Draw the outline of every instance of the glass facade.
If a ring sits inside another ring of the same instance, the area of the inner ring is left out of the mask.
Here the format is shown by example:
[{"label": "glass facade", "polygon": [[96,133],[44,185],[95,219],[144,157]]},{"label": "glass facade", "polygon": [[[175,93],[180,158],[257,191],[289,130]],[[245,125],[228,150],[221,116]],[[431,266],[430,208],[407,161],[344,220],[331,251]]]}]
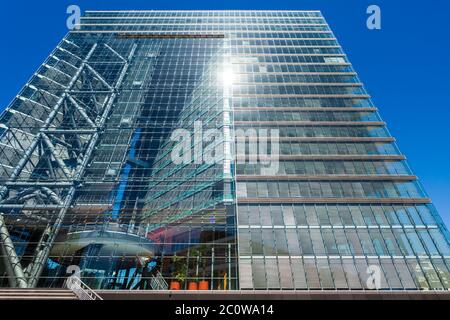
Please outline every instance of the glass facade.
[{"label": "glass facade", "polygon": [[[178,282],[182,290],[193,285],[212,290],[259,289],[284,290],[365,290],[369,289],[392,290],[450,289],[450,234],[396,144],[327,23],[319,11],[87,11],[79,28],[69,32],[0,116],[0,233],[1,237],[0,286],[61,287],[73,266],[79,267],[81,279],[94,289],[169,289],[169,284]],[[267,172],[268,163],[261,158],[261,150],[271,154],[275,171]],[[264,137],[273,138],[277,139],[261,144]]]}]

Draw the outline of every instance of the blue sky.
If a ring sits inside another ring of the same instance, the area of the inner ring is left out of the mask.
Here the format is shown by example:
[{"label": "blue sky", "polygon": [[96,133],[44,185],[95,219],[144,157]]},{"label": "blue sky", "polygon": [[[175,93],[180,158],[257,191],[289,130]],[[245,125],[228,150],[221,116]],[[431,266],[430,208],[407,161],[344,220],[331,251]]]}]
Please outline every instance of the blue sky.
[{"label": "blue sky", "polygon": [[[450,85],[449,32],[450,0],[416,1],[412,2],[396,0],[357,0],[233,1],[214,1],[107,0],[60,0],[22,1],[18,0],[3,2],[0,14],[0,32],[3,47],[0,51],[1,74],[0,83],[0,110],[5,108],[67,31],[65,22],[67,5],[78,4],[82,10],[109,9],[306,9],[321,10],[332,28],[370,94],[393,135],[397,138],[400,149],[406,155],[413,170],[418,176],[447,225],[450,226],[450,105],[449,101]],[[366,19],[366,8],[372,4],[380,5],[382,12],[382,30],[368,30],[365,25]]]}]

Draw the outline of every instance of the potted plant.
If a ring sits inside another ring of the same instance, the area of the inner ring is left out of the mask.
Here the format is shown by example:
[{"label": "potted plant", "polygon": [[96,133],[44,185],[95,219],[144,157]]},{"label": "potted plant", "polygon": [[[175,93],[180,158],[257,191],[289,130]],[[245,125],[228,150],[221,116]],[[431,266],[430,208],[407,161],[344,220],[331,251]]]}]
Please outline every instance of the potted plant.
[{"label": "potted plant", "polygon": [[172,259],[172,261],[174,269],[173,274],[173,278],[176,280],[172,280],[170,284],[170,290],[180,290],[182,285],[186,279],[186,277],[187,267],[182,258],[175,255],[174,255]]},{"label": "potted plant", "polygon": [[199,266],[199,258],[201,254],[199,250],[195,249],[192,249],[190,252],[190,256],[194,258],[195,258],[195,278],[191,281],[188,284],[188,290],[198,290],[198,285],[197,280],[198,282]]},{"label": "potted plant", "polygon": [[207,256],[208,247],[204,245],[202,245],[198,250],[199,254],[197,260],[197,277],[198,275],[198,268],[200,260],[201,260],[202,269],[203,275],[202,280],[199,281],[198,286],[198,290],[209,290],[209,281],[204,278],[206,278],[205,276],[207,263],[206,254]]}]

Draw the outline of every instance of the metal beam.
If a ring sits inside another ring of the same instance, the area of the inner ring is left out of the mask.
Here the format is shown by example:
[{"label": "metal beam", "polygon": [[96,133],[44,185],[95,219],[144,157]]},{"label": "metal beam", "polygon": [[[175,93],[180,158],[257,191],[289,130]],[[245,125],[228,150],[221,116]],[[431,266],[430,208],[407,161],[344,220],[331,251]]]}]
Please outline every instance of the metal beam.
[{"label": "metal beam", "polygon": [[11,204],[5,203],[7,204],[0,204],[0,210],[9,210],[13,209],[30,210],[36,210],[40,211],[45,210],[55,210],[63,208],[63,205],[47,204],[34,204],[30,205],[24,204]]},{"label": "metal beam", "polygon": [[71,95],[68,95],[69,100],[70,100],[77,110],[89,124],[91,126],[95,128],[96,126],[92,120],[89,117],[85,111],[75,100]]},{"label": "metal beam", "polygon": [[31,186],[38,187],[69,187],[73,185],[72,181],[63,182],[63,181],[54,182],[56,181],[16,181],[14,182],[6,182],[5,185],[11,187],[27,187]]},{"label": "metal beam", "polygon": [[88,64],[85,66],[101,81],[108,89],[112,90],[112,86],[98,73],[95,69]]},{"label": "metal beam", "polygon": [[9,287],[14,288],[16,287],[16,281],[14,276],[14,272],[9,261],[7,257],[7,254],[1,242],[0,243],[0,254],[2,255],[3,259],[0,259],[1,260],[3,260],[3,264],[2,264],[0,260],[0,266],[2,265],[4,265],[5,270],[8,280]]},{"label": "metal beam", "polygon": [[21,288],[27,288],[27,283],[26,278],[21,265],[20,260],[16,253],[14,246],[12,242],[4,220],[3,213],[0,213],[0,236],[2,249],[6,255],[5,257],[5,261],[8,265],[7,270],[13,273],[8,275],[15,280],[14,286]]},{"label": "metal beam", "polygon": [[56,149],[55,147],[46,134],[42,133],[41,132],[41,136],[46,145],[53,156],[66,177],[66,178],[70,179],[72,175],[72,173],[68,167],[66,165],[61,157],[57,154]]},{"label": "metal beam", "polygon": [[[63,134],[67,133],[76,134],[91,134],[97,132],[97,129],[46,129],[48,130],[44,130],[43,132],[51,134]],[[66,145],[68,145],[67,142]]]},{"label": "metal beam", "polygon": [[54,191],[47,187],[41,187],[41,190],[47,195],[57,204],[63,204],[62,200],[61,199]]},{"label": "metal beam", "polygon": [[[38,134],[28,148],[25,153],[23,157],[22,157],[9,178],[9,181],[15,181],[22,170],[25,166],[26,164],[29,160],[32,154],[36,148],[40,140],[40,134]],[[0,202],[5,198],[8,192],[8,189],[6,185],[2,185],[0,188]]]},{"label": "metal beam", "polygon": [[112,52],[124,62],[127,62],[127,60],[115,50],[107,44],[105,42],[104,46],[110,50]]}]

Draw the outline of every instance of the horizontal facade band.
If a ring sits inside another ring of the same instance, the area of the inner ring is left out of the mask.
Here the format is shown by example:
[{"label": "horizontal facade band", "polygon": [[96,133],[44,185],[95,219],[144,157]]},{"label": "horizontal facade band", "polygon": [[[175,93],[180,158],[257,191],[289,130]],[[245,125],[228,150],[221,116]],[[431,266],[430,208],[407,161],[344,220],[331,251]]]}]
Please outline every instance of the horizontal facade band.
[{"label": "horizontal facade band", "polygon": [[[126,30],[127,33],[149,33],[149,34],[162,32],[170,34],[175,34],[181,32],[186,32],[195,33],[198,31],[180,30]],[[114,29],[106,30],[91,30],[87,28],[83,30],[79,30],[75,29],[69,32],[73,34],[80,33],[100,33],[104,34],[104,33],[108,34],[113,33],[113,34],[118,33],[123,33],[125,30],[112,30]],[[245,29],[240,30],[236,30],[232,29],[226,30],[225,28],[221,32],[225,31],[229,34],[241,32],[252,32]],[[326,26],[319,24],[296,24],[295,26],[299,27],[306,26]],[[324,40],[326,39],[320,38],[315,38],[311,40]],[[312,45],[310,46],[304,46],[307,47],[319,47],[316,45]],[[155,24],[155,26],[161,26],[161,24]],[[270,32],[270,30],[266,30],[262,32]],[[341,48],[338,46],[332,46],[336,48]],[[96,23],[91,26],[98,26]],[[262,24],[260,25],[266,26],[266,24]],[[304,47],[302,46],[294,46],[297,47]],[[265,45],[266,48],[270,46]],[[231,24],[234,26],[237,24]],[[248,24],[244,25],[248,27]],[[213,32],[215,30],[209,30]],[[259,32],[256,29],[255,32]],[[307,40],[306,38],[301,40]],[[329,47],[328,45],[323,47]],[[260,46],[263,47],[263,45]]]},{"label": "horizontal facade band", "polygon": [[237,203],[240,204],[308,204],[428,204],[432,201],[428,198],[284,198],[278,197],[280,198],[237,198]]},{"label": "horizontal facade band", "polygon": [[375,121],[285,121],[279,120],[281,121],[234,121],[235,125],[243,125],[248,126],[255,125],[260,126],[264,125],[273,126],[333,126],[385,126],[386,124],[385,122]]},{"label": "horizontal facade band", "polygon": [[[222,15],[214,16],[208,15],[176,16],[178,15],[168,16],[149,15],[143,16],[122,16],[118,15],[104,16],[100,15],[96,16],[91,14],[94,13],[89,11],[90,15],[81,17],[81,20],[97,20],[95,19],[104,20],[137,20],[135,19],[144,20],[184,20],[196,18],[197,19],[206,19],[211,20],[226,19],[233,20],[237,18],[243,18],[255,20],[259,19],[270,20],[300,20],[305,19],[312,20],[323,20],[323,16],[279,16],[243,16],[241,15],[236,17],[227,15]],[[325,24],[321,24],[319,25],[328,26]],[[88,13],[88,11],[85,12]]]},{"label": "horizontal facade band", "polygon": [[[243,13],[262,13],[260,12],[269,13],[317,13],[321,14],[320,10],[86,10],[85,12],[90,14],[95,13],[150,13],[154,14],[159,13],[176,13],[180,12],[185,13],[203,13],[196,17],[200,18],[209,17],[204,13],[211,13],[220,14],[226,12],[242,13],[239,16],[240,17],[259,17],[255,16],[244,14]],[[226,18],[226,15],[216,15],[211,18]],[[306,19],[320,17],[320,16],[316,16],[312,17],[302,17]],[[261,18],[265,18],[265,16],[260,16]],[[142,15],[137,17],[142,18]],[[301,16],[298,17],[301,18]]]},{"label": "horizontal facade band", "polygon": [[241,224],[237,227],[240,229],[328,229],[326,230],[335,229],[436,229],[440,228],[436,225],[243,225]]},{"label": "horizontal facade band", "polygon": [[278,258],[285,259],[302,259],[300,258],[307,259],[420,259],[448,259],[450,256],[432,255],[408,256],[400,255],[360,255],[362,254],[354,255],[342,255],[334,254],[330,255],[322,254],[320,255],[273,255],[269,256],[265,255],[245,255],[238,257],[241,259],[274,259]]},{"label": "horizontal facade band", "polygon": [[155,34],[125,33],[119,33],[115,36],[120,39],[134,39],[161,38],[178,39],[189,38],[193,39],[200,38],[225,38],[225,34]]},{"label": "horizontal facade band", "polygon": [[[341,47],[340,46],[332,45],[268,45],[264,44],[252,45],[242,45],[236,44],[231,47],[236,49],[243,48],[328,48],[341,49]],[[313,62],[309,63],[293,63],[296,64],[314,64],[325,65],[323,64],[332,65],[350,65],[350,63],[320,63]],[[310,40],[315,41],[320,39],[302,39],[305,40]],[[279,64],[286,64],[286,62],[279,62],[281,63],[276,63]],[[259,63],[255,62],[254,64],[262,64],[264,63]],[[319,40],[323,40],[325,39],[321,39]]]},{"label": "horizontal facade band", "polygon": [[237,181],[300,181],[412,181],[417,180],[417,176],[413,175],[316,175],[312,176],[302,175],[269,175],[265,176],[261,175],[260,176],[254,175],[236,175]]},{"label": "horizontal facade band", "polygon": [[234,26],[255,25],[269,25],[286,26],[315,27],[319,27],[323,30],[254,30],[230,30],[236,33],[265,33],[269,32],[274,33],[298,33],[307,32],[330,33],[329,26],[325,24],[322,18],[307,18],[310,20],[317,20],[315,21],[299,21],[304,18],[296,17],[297,21],[276,21],[275,19],[281,20],[280,17],[276,17],[273,21],[265,21],[261,22],[262,19],[253,19],[253,21],[247,21],[247,23],[239,21],[231,21],[223,22],[212,21],[212,17],[203,18],[211,21],[204,21],[196,23],[188,20],[193,18],[179,17],[117,17],[111,16],[109,17],[94,16],[90,17],[81,17],[81,26],[85,26],[102,25],[106,24],[111,25],[135,24],[131,21],[139,20],[136,25],[171,25],[166,21],[159,21],[165,19],[172,20],[179,25],[197,26],[202,25]]},{"label": "horizontal facade band", "polygon": [[371,95],[361,94],[306,94],[233,94],[233,97],[242,98],[316,98],[320,99],[323,98],[338,98],[359,99],[369,99]]},{"label": "horizontal facade band", "polygon": [[[319,38],[321,37],[313,38],[289,37],[285,38],[269,37],[254,37],[256,36],[248,37],[244,37],[241,35],[235,38],[233,37],[230,39],[235,40],[297,40],[326,39],[324,40],[332,39],[336,39],[332,35],[332,31],[314,30],[299,30],[290,32],[291,35],[296,33],[301,34],[328,34],[331,36],[328,38]],[[98,23],[93,23],[89,24],[83,23],[78,25],[82,27],[99,26],[155,26],[171,26],[171,24],[147,23],[138,23],[134,24],[126,23],[110,23],[106,24]],[[214,25],[222,26],[228,24],[204,23],[193,24],[185,23],[179,23],[178,26],[189,26],[193,25],[198,26],[198,25],[207,26]],[[254,33],[251,31],[236,31],[236,33]],[[275,33],[277,32],[267,31],[264,33]],[[240,24],[232,24],[234,25],[238,25]],[[285,25],[290,25],[288,24],[282,24]],[[259,25],[258,23],[254,25]],[[298,24],[295,25],[298,26]],[[242,25],[246,24],[241,24]]]},{"label": "horizontal facade band", "polygon": [[[249,11],[245,10],[86,10],[85,13],[151,13],[155,14],[156,13],[172,13],[170,14],[177,13],[220,13],[224,12],[243,13],[293,13],[321,13],[321,10],[253,10]],[[213,16],[216,17],[228,17],[226,16]],[[248,15],[249,18],[254,16]],[[203,15],[198,17],[204,17]],[[247,16],[246,14],[242,16]],[[309,18],[308,16],[304,18]]]},{"label": "horizontal facade band", "polygon": [[[384,138],[370,137],[279,137],[279,142],[395,142],[395,138],[389,137]],[[236,136],[236,140],[239,140],[257,141],[260,139],[257,137],[248,137]]]},{"label": "horizontal facade band", "polygon": [[[269,72],[265,75],[328,75],[335,76],[333,75],[342,76],[356,76],[357,74],[353,72],[292,72],[288,71],[286,72]],[[233,74],[238,75],[254,75],[258,73],[253,72],[233,72]]]},{"label": "horizontal facade band", "polygon": [[[146,30],[132,30],[132,28],[136,25],[132,24],[81,24],[82,30],[70,31],[73,33],[87,32],[110,33],[147,33]],[[310,41],[336,41],[336,38],[332,37],[328,38],[322,38],[318,37],[316,38],[297,38],[297,40]],[[240,32],[240,30],[227,30],[226,28],[227,24],[201,24],[203,26],[214,26],[216,25],[224,27],[219,31],[227,31],[227,33]],[[99,30],[89,29],[95,27],[114,27],[116,26],[125,27],[130,26],[130,30],[123,30],[123,28],[114,29],[106,30],[105,29]],[[148,24],[142,25],[140,26],[146,26],[150,27],[155,26],[174,26],[171,24]],[[297,27],[306,26],[303,24],[291,24],[293,25],[279,24],[285,26],[293,26]],[[269,26],[266,24],[251,24],[257,26]],[[184,30],[166,30],[172,32],[179,32]],[[239,24],[228,24],[230,26],[234,27]],[[191,24],[194,26],[199,26],[199,24]],[[248,24],[242,24],[242,26],[248,26]],[[184,24],[182,25],[189,26],[188,24]],[[312,31],[308,33],[316,33]],[[154,30],[148,30],[154,32],[154,31]],[[215,31],[214,29],[210,31]],[[198,30],[193,30],[196,31],[198,32]]]},{"label": "horizontal facade band", "polygon": [[[341,49],[341,47],[337,45],[292,45],[286,46],[282,45],[278,45],[275,47],[290,48],[313,48],[318,49],[322,48],[329,49]],[[233,48],[272,48],[275,46],[273,45],[266,45],[260,44],[262,45],[233,45]]]},{"label": "horizontal facade band", "polygon": [[[370,161],[383,160],[406,160],[406,157],[403,155],[278,155],[276,158],[279,160],[317,160],[321,161],[340,160],[359,160],[363,161],[366,160]],[[253,160],[274,160],[275,155],[243,155],[245,156],[236,155],[236,161]]]},{"label": "horizontal facade band", "polygon": [[[305,24],[301,23],[260,23],[256,22],[242,23],[243,22],[237,23],[233,22],[223,23],[211,23],[205,22],[207,23],[180,23],[176,25],[183,26],[224,26],[222,27],[231,26],[246,26],[250,25],[255,26],[305,26]],[[170,23],[135,23],[137,24],[131,23],[80,23],[79,26],[84,27],[100,26],[104,27],[113,26],[127,26],[131,27],[138,26],[174,26]],[[308,33],[315,33],[315,31],[312,31]],[[331,33],[330,31],[326,33]],[[292,31],[293,33],[296,31]]]},{"label": "horizontal facade band", "polygon": [[[332,37],[328,38],[315,37],[313,38],[278,38],[270,37],[272,38],[264,37],[245,37],[235,38],[230,35],[228,39],[235,41],[283,41],[287,42],[292,40],[295,41],[314,41],[318,40],[323,41],[334,41],[337,39]],[[239,46],[261,46],[258,44],[243,44],[235,43],[237,44],[232,44],[232,47]],[[335,57],[336,56],[344,57],[347,55],[343,54],[322,54],[325,56],[331,56]],[[273,44],[272,47],[277,47],[280,45],[276,44]],[[315,31],[311,31],[309,32],[305,32],[308,33],[316,33]],[[286,45],[282,44],[279,46],[292,46],[290,45]],[[309,56],[308,54],[300,54],[300,56],[306,55]]]},{"label": "horizontal facade band", "polygon": [[[330,66],[348,66],[352,65],[350,63],[340,62],[284,62],[256,61],[232,61],[231,64],[236,65],[309,65]],[[271,48],[278,47],[292,47],[290,46],[270,46]],[[260,47],[258,46],[238,46],[241,47]],[[256,73],[254,74],[258,74],[260,73]]]},{"label": "horizontal facade band", "polygon": [[249,82],[245,83],[239,82],[235,82],[231,83],[234,85],[247,86],[281,86],[279,85],[286,86],[323,86],[356,87],[360,87],[364,85],[361,83],[354,83],[342,82],[338,83],[324,82],[285,82],[281,83],[273,82],[255,82],[251,83]]},{"label": "horizontal facade band", "polygon": [[307,57],[312,56],[317,57],[315,56],[334,57],[344,57],[347,55],[343,54],[331,54],[324,53],[320,54],[310,53],[271,53],[273,54],[265,53],[244,53],[240,54],[236,53],[231,55],[232,58],[252,57],[259,56],[305,56]]},{"label": "horizontal facade band", "polygon": [[[321,37],[313,38],[300,38],[296,37],[291,38],[261,37],[244,37],[234,38],[232,37],[229,39],[234,40],[244,41],[253,40],[270,40],[274,41],[279,40],[285,40],[289,41],[292,40],[296,41],[301,40],[334,40],[337,39],[333,37],[327,38],[319,38]],[[329,33],[332,37],[332,35],[330,31],[303,31],[298,33],[305,33],[318,34]],[[341,54],[338,56],[345,56],[345,54]],[[292,32],[295,33],[297,32]]]},{"label": "horizontal facade band", "polygon": [[[71,34],[78,34],[82,33],[95,34],[143,34],[156,35],[165,34],[170,35],[183,34],[187,34],[196,35],[200,33],[197,31],[182,30],[178,31],[168,30],[170,31],[160,30],[126,30],[126,32],[123,31],[125,30],[79,30],[75,29],[70,31]],[[223,31],[215,32],[212,29],[210,34],[216,35],[216,34],[220,35],[223,34]]]},{"label": "horizontal facade band", "polygon": [[374,112],[378,110],[377,108],[373,108],[351,107],[259,107],[236,107],[232,109],[236,112],[253,111],[293,111],[302,112],[307,111],[322,112],[330,112],[328,111],[335,112]]},{"label": "horizontal facade band", "polygon": [[[228,21],[186,21],[192,17],[177,17],[175,16],[171,18],[174,19],[181,20],[176,25],[196,26],[219,25],[217,26],[254,25],[287,26],[308,25],[313,23],[327,26],[323,23],[319,23],[324,19],[321,17],[296,17],[297,20],[305,19],[310,20],[320,20],[315,22],[307,21],[261,21],[265,18],[256,18],[252,21],[248,18],[243,21],[237,21],[231,17],[223,17],[228,19]],[[102,21],[101,23],[91,22],[97,18],[91,17],[87,20],[85,16],[80,20],[86,20],[88,23],[80,23],[81,26],[93,26],[97,25],[106,26],[116,25],[121,26],[128,26],[141,25],[145,26],[160,25],[170,26],[174,24],[165,21],[159,22],[153,22],[154,17],[141,17],[140,20],[148,20],[144,22],[140,21],[136,23],[132,22],[127,22],[128,17],[122,17],[115,19],[120,21],[108,22]],[[196,17],[198,18],[209,19],[208,17]],[[275,17],[280,20],[283,20],[283,17]],[[293,34],[298,31],[292,30]],[[108,18],[98,20],[109,20]],[[278,30],[272,30],[272,32],[276,32]],[[332,31],[325,31],[329,33]]]}]

